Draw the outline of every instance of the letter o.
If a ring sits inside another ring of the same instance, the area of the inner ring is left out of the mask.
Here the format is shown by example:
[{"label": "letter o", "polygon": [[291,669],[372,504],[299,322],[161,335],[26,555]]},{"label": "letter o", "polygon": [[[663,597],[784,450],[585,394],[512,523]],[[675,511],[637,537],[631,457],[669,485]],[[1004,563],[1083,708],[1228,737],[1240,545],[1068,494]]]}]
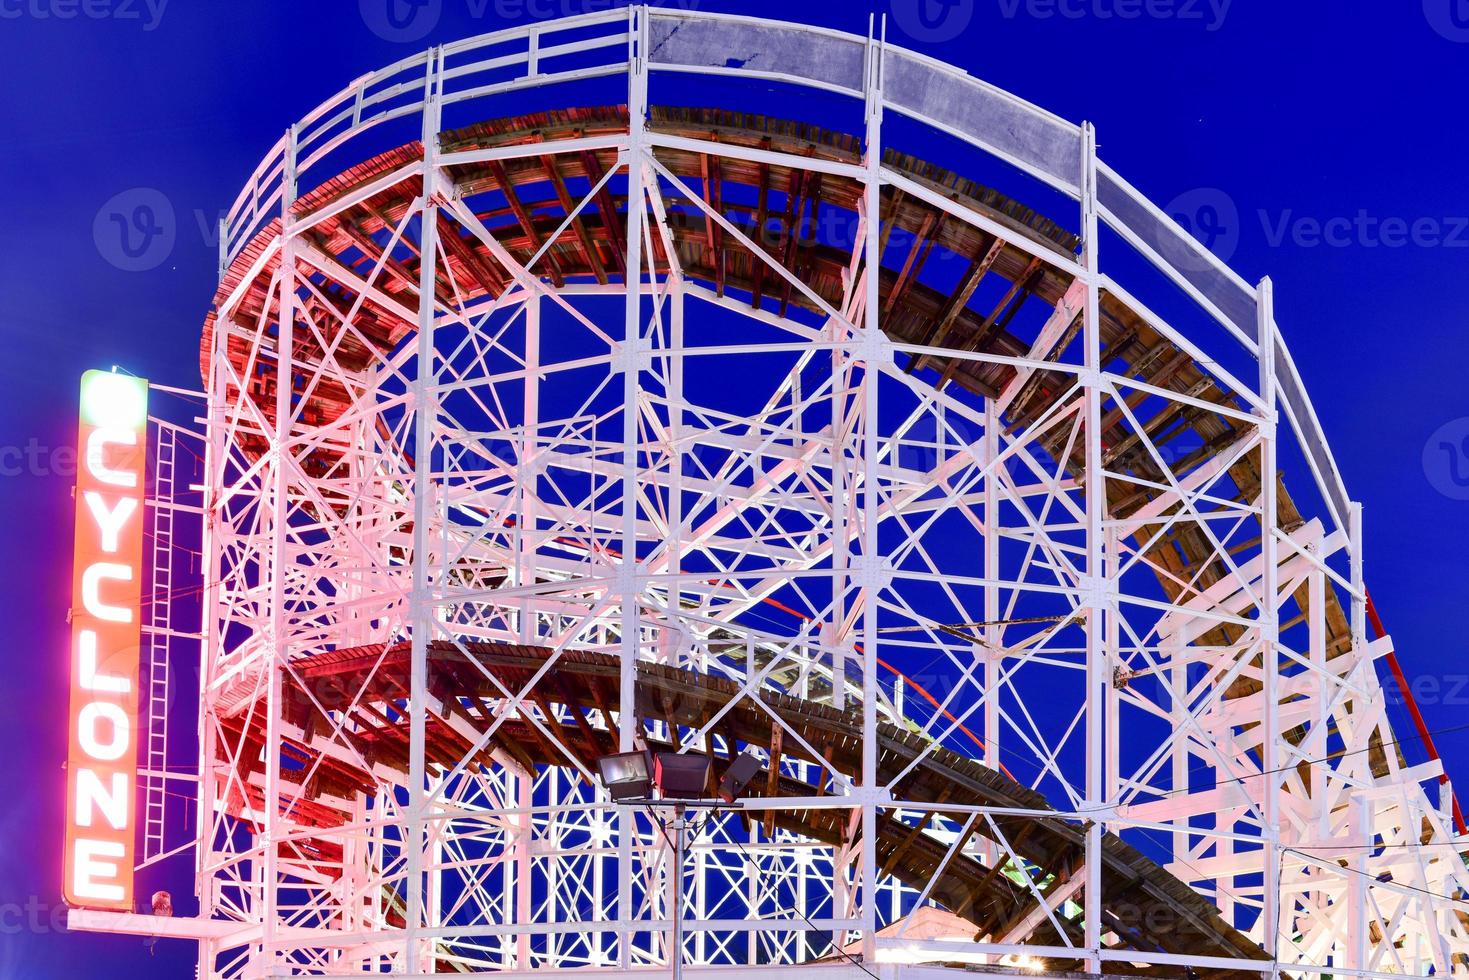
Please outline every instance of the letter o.
[{"label": "letter o", "polygon": [[[130,721],[127,714],[120,705],[112,702],[98,701],[84,705],[78,715],[78,727],[77,734],[79,745],[88,756],[99,761],[114,761],[122,757],[130,745]],[[104,743],[98,739],[98,723],[104,719],[111,722],[112,728],[111,741]]]}]

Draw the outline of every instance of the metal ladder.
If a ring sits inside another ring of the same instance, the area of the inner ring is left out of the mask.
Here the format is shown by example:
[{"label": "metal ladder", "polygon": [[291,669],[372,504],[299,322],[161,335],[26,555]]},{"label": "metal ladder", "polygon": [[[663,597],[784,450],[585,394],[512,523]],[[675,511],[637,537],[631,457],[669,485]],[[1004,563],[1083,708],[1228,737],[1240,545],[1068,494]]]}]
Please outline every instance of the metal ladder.
[{"label": "metal ladder", "polygon": [[149,612],[146,632],[146,737],[144,745],[144,831],[142,860],[146,862],[163,854],[167,793],[167,735],[170,691],[169,646],[172,635],[172,597],[174,574],[174,492],[177,437],[173,427],[161,424],[157,429],[153,464],[155,480],[149,525],[151,535]]}]

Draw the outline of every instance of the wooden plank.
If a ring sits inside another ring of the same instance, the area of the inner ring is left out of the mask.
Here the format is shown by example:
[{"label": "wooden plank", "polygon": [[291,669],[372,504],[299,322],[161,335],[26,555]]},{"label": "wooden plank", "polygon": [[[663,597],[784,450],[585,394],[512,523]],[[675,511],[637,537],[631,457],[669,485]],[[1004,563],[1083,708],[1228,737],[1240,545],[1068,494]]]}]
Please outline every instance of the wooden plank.
[{"label": "wooden plank", "polygon": [[934,247],[934,237],[942,229],[943,217],[935,218],[933,213],[927,214],[914,239],[899,275],[893,286],[889,291],[882,308],[883,314],[888,314],[904,296],[911,285],[918,277]]},{"label": "wooden plank", "polygon": [[[530,250],[526,261],[542,246],[543,240],[535,228],[532,217],[525,207],[513,182],[509,179],[503,164],[497,160],[488,161],[488,167],[507,203],[530,243]],[[564,278],[552,250],[547,250],[545,257],[548,272],[552,281],[558,288],[564,285]],[[535,270],[527,270],[536,275]]]},{"label": "wooden plank", "polygon": [[[572,228],[581,246],[582,253],[589,267],[599,284],[606,285],[609,280],[598,250],[591,238],[579,213],[572,221]],[[558,201],[566,215],[570,215],[575,209],[576,205],[569,193],[555,155],[548,155],[540,158],[547,171]]]},{"label": "wooden plank", "polygon": [[[935,327],[928,338],[923,342],[923,346],[940,347],[985,275],[1003,250],[1004,242],[998,239],[993,239],[983,254],[974,257],[959,287],[950,297],[939,316]],[[914,354],[910,359],[907,369],[910,373],[920,367],[927,366],[931,359],[926,356]]]},{"label": "wooden plank", "polygon": [[[772,727],[767,774],[766,795],[770,797],[778,796],[783,740],[783,730],[778,724]],[[768,809],[765,814],[764,823],[765,832],[768,836],[773,834],[775,813]]]},{"label": "wooden plank", "polygon": [[[758,183],[758,193],[755,234],[752,239],[764,250],[766,243],[768,216],[770,172],[769,164],[763,161],[757,165]],[[757,255],[751,257],[752,275],[752,308],[760,309],[767,264]],[[767,136],[761,140],[761,148],[769,151],[772,140]]]},{"label": "wooden plank", "polygon": [[[625,239],[622,223],[616,210],[608,185],[604,184],[596,195],[595,202],[612,245],[609,250],[612,255],[619,275],[626,275],[626,259],[622,244]],[[594,187],[605,174],[595,153],[583,150],[579,155],[588,179]]]},{"label": "wooden plank", "polygon": [[[962,341],[962,349],[972,351],[984,351],[998,327],[1003,328],[1000,317],[1010,310],[1009,316],[1013,316],[1012,304],[1022,303],[1029,292],[1032,278],[1042,272],[1044,267],[1039,258],[1032,258],[1025,271],[1013,281],[1005,294],[970,338]],[[951,358],[941,373],[937,386],[941,388],[950,381],[961,362]]]}]

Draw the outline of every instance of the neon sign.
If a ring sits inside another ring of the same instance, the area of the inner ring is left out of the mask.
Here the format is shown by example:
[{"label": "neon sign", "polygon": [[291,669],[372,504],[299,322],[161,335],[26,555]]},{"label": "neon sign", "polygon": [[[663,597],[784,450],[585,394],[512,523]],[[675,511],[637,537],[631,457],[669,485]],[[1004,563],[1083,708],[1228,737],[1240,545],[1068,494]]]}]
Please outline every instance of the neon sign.
[{"label": "neon sign", "polygon": [[144,489],[147,424],[147,383],[143,379],[99,371],[87,371],[81,381],[73,579],[68,783],[63,892],[73,906],[132,910],[135,837],[135,797],[143,560]]}]

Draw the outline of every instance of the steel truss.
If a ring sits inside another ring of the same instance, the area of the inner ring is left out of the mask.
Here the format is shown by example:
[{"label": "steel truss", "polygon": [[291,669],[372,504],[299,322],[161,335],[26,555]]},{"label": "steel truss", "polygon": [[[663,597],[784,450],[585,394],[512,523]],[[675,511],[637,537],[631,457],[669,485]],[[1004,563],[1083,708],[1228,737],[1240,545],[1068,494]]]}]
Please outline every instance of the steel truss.
[{"label": "steel truss", "polygon": [[[668,961],[669,847],[647,815],[611,806],[593,787],[590,749],[665,744],[722,755],[748,747],[770,766],[746,816],[711,819],[681,870],[691,905],[683,954],[691,964],[773,969],[849,953],[873,964],[1033,963],[1102,973],[1445,973],[1469,951],[1461,901],[1468,882],[1438,764],[1411,764],[1394,736],[1373,664],[1391,642],[1367,640],[1359,507],[1349,503],[1273,319],[1270,283],[1243,285],[1097,159],[1094,135],[883,41],[743,18],[637,9],[528,27],[436,49],[363,80],[290,130],[236,204],[223,234],[222,285],[203,351],[210,398],[208,597],[198,853],[201,976],[650,969]],[[694,78],[770,78],[853,96],[866,126],[859,147],[793,141],[649,113],[649,81]],[[1080,204],[1073,241],[883,152],[888,113],[916,118]],[[627,112],[540,127],[535,137],[445,127],[444,117],[526,88],[625,77]],[[734,684],[721,716],[639,709],[645,664]],[[329,165],[361,132],[419,119],[422,139],[303,194],[302,173]],[[924,774],[963,755],[1048,805],[967,804]],[[1017,144],[914,100],[918,71],[1024,123]],[[1102,262],[1113,253],[1142,259],[1190,300],[1165,319],[1112,278]],[[778,705],[777,694],[851,720],[863,736],[852,765]],[[1015,907],[983,922],[944,883],[970,861]],[[810,65],[711,61],[750,37],[811,45]],[[479,653],[489,645],[541,650],[539,666],[513,683]],[[1040,864],[1025,821],[1077,840],[1075,864]],[[610,655],[607,684],[567,693],[570,663]],[[923,263],[957,253],[958,284],[922,286]],[[1154,899],[1122,902],[1114,884],[1123,860]],[[720,725],[742,709],[767,719],[768,741]],[[775,822],[792,812],[841,829],[833,841]],[[1285,452],[1313,477],[1288,496],[1277,474]],[[942,856],[926,886],[903,866],[926,847]],[[1219,910],[1205,915],[1167,891],[1169,874]],[[916,738],[911,760],[892,763],[893,730]],[[815,200],[843,232],[815,231]],[[457,650],[452,685],[435,664]],[[735,201],[743,172],[759,189]],[[1236,929],[1252,942],[1219,952]]]}]

